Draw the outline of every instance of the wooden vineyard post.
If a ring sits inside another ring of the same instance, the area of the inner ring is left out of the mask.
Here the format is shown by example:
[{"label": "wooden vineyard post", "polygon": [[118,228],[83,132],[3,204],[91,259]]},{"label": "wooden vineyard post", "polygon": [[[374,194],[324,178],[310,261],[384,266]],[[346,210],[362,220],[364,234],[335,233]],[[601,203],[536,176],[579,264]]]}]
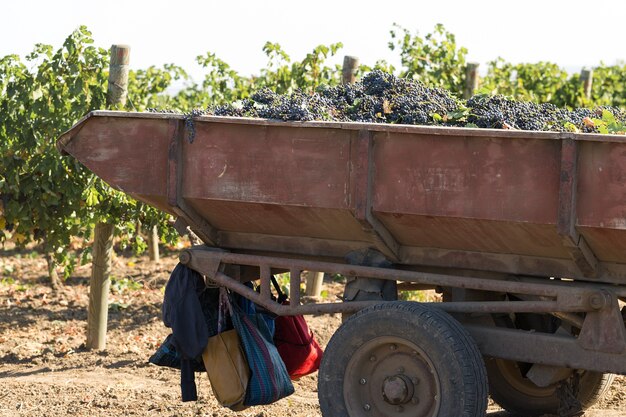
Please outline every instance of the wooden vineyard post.
[{"label": "wooden vineyard post", "polygon": [[466,79],[464,93],[464,98],[467,99],[471,98],[475,93],[476,90],[478,89],[479,81],[478,69],[479,65],[478,63],[468,63],[466,67]]},{"label": "wooden vineyard post", "polygon": [[114,108],[126,105],[127,98],[130,48],[128,45],[112,45],[111,50],[111,56],[109,74],[107,96],[107,105]]},{"label": "wooden vineyard post", "polygon": [[[113,243],[114,225],[109,223],[98,223],[95,228],[94,235],[94,242],[92,250],[92,272],[90,282],[87,337],[86,348],[102,350],[106,348],[106,336],[108,317],[108,296],[110,285],[110,273]],[[107,106],[114,108],[122,107],[126,102],[128,79],[128,70],[130,47],[123,45],[112,45],[111,50],[111,56],[107,95]]]},{"label": "wooden vineyard post", "polygon": [[106,336],[108,317],[108,295],[110,287],[110,274],[113,240],[114,225],[106,223],[98,223],[95,228],[94,235],[92,270],[90,282],[88,317],[88,332],[86,345],[88,349],[95,349],[102,350],[106,348]]},{"label": "wooden vineyard post", "polygon": [[359,64],[359,58],[352,56],[344,56],[342,74],[342,84],[353,84],[356,80],[356,72],[358,68]]},{"label": "wooden vineyard post", "polygon": [[585,98],[589,100],[590,99],[591,99],[593,79],[593,70],[591,69],[583,69],[581,72],[580,78],[583,84],[583,89]]},{"label": "wooden vineyard post", "polygon": [[148,237],[148,247],[149,257],[152,262],[159,262],[160,258],[159,247],[159,240],[158,229],[156,225],[151,228],[150,233]]},{"label": "wooden vineyard post", "polygon": [[308,271],[307,276],[305,292],[306,296],[313,297],[319,297],[321,293],[323,283],[324,273],[322,272]]}]

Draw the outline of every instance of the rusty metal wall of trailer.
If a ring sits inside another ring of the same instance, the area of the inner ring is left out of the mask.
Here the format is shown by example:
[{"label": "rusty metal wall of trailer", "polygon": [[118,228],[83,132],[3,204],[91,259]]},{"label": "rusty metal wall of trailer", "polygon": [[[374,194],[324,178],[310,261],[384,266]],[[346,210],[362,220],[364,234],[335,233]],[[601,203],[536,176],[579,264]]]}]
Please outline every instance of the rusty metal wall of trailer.
[{"label": "rusty metal wall of trailer", "polygon": [[395,263],[448,268],[461,268],[517,274],[579,278],[623,284],[626,280],[626,140],[612,136],[348,123],[287,122],[211,117],[194,119],[195,139],[191,144],[182,116],[108,112],[95,112],[79,123],[59,140],[60,146],[113,186],[141,200],[183,218],[208,244],[237,251],[272,253],[309,258],[341,258],[351,250],[375,247]]}]

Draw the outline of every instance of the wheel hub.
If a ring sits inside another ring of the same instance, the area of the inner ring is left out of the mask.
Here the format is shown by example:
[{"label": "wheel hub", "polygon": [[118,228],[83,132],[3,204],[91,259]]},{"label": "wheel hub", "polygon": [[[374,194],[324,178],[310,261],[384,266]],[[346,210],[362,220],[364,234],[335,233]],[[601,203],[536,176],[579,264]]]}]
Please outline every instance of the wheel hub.
[{"label": "wheel hub", "polygon": [[391,336],[382,336],[363,343],[347,363],[344,384],[344,395],[349,416],[356,417],[382,416],[389,417],[436,417],[440,406],[440,383],[433,364],[425,353],[415,344],[401,337]]},{"label": "wheel hub", "polygon": [[396,375],[385,378],[382,389],[383,397],[387,403],[394,405],[406,404],[411,400],[414,394],[414,388],[413,384],[409,378],[403,375]]}]

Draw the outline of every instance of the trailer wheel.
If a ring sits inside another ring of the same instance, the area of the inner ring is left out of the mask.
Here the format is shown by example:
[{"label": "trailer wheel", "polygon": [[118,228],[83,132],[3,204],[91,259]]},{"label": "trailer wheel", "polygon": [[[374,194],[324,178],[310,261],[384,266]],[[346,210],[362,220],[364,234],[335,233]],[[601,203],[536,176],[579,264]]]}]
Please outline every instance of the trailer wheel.
[{"label": "trailer wheel", "polygon": [[484,361],[475,343],[463,327],[448,314],[427,305],[409,302],[390,302],[373,306],[360,311],[344,323],[332,337],[326,349],[321,365],[318,378],[318,393],[322,415],[326,417],[364,417],[368,416],[403,417],[480,417],[485,415],[487,404],[487,385]]},{"label": "trailer wheel", "polygon": [[[489,358],[485,360],[489,381],[490,393],[493,400],[507,411],[529,417],[547,414],[557,414],[560,402],[557,393],[558,384],[554,384],[547,387],[539,387],[523,375],[522,369],[523,365],[513,361]],[[614,375],[588,371],[576,371],[580,373],[579,390],[577,397],[584,409],[589,408],[602,398],[608,390],[614,379]]]}]

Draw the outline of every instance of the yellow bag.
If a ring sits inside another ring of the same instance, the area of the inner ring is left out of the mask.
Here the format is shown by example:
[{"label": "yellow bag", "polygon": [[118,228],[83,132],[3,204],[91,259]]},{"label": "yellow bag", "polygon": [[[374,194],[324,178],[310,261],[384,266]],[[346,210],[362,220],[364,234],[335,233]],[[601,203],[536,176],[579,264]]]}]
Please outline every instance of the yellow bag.
[{"label": "yellow bag", "polygon": [[202,354],[203,361],[215,396],[219,403],[236,411],[242,410],[246,408],[243,404],[250,375],[250,370],[238,336],[237,331],[233,329],[218,334],[209,338],[208,343]]}]

